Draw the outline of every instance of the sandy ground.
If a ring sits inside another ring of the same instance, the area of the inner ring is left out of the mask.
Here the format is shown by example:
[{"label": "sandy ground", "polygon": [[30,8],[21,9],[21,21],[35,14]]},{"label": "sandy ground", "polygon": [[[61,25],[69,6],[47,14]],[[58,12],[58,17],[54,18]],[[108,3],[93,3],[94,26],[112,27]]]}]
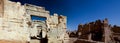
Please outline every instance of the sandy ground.
[{"label": "sandy ground", "polygon": [[12,41],[4,40],[0,40],[0,43],[28,43],[26,42],[16,41]]},{"label": "sandy ground", "polygon": [[78,39],[76,38],[70,38],[70,39],[69,43],[73,43]]}]

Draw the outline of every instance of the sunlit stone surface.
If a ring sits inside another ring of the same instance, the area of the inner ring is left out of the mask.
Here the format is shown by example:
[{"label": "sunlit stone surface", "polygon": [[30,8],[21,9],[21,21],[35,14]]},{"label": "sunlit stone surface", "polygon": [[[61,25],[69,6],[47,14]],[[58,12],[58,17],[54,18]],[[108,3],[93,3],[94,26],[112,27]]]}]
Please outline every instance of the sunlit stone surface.
[{"label": "sunlit stone surface", "polygon": [[[33,43],[35,43],[31,41],[36,41],[34,40],[38,41],[37,39],[41,40],[43,39],[47,39],[42,42],[44,43],[44,41],[47,41],[49,43],[67,43],[69,41],[69,37],[67,33],[66,32],[66,18],[67,20],[66,16],[59,15],[55,13],[55,14],[51,16],[49,13],[51,12],[47,11],[46,11],[44,7],[37,6],[28,4],[23,5],[22,6],[20,2],[12,2],[8,0],[0,0],[0,4],[1,2],[0,7],[0,40],[4,40],[2,41],[0,41],[0,43],[4,41],[4,42],[6,41],[6,43],[7,43],[7,41],[11,41],[11,43],[13,42],[16,43],[20,42],[21,43],[29,43],[27,42]],[[37,21],[39,20],[32,21],[31,16],[36,16],[46,18],[46,20],[42,22],[43,21]]]}]

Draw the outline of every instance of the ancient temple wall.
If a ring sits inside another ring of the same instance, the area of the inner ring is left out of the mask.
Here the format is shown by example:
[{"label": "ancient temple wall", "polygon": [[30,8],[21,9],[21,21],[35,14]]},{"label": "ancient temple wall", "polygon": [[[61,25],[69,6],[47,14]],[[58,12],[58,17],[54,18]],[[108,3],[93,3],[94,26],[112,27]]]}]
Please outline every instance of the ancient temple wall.
[{"label": "ancient temple wall", "polygon": [[66,23],[67,23],[66,19],[67,20],[66,16],[61,16],[63,15],[58,16],[58,14],[50,15],[48,10],[47,12],[45,9],[45,8],[33,5],[27,5],[29,6],[25,5],[21,5],[21,3],[19,2],[12,2],[8,0],[0,0],[0,2],[4,2],[2,3],[4,4],[0,5],[0,40],[15,41],[26,42],[30,41],[30,32],[29,32],[32,25],[31,16],[32,15],[36,16],[43,17],[47,18],[46,22],[47,26],[47,30],[45,30],[49,32],[45,33],[46,34],[47,34],[48,39],[48,43],[52,43],[50,42],[57,43],[62,43],[66,37],[66,39],[69,37],[66,32],[66,27],[67,29]]},{"label": "ancient temple wall", "polygon": [[24,6],[23,6],[18,2],[12,2],[8,0],[4,0],[4,7],[3,5],[4,9],[4,15],[0,20],[1,24],[0,25],[1,25],[0,34],[0,40],[11,40],[11,41],[15,40],[20,41],[25,41],[23,42],[28,41],[29,41],[29,35],[27,25],[24,21],[25,21],[24,14],[25,14],[25,10]]},{"label": "ancient temple wall", "polygon": [[0,0],[0,19],[3,15],[4,7],[3,8],[4,4],[3,0]]},{"label": "ancient temple wall", "polygon": [[60,15],[58,19],[59,20],[58,27],[61,27],[61,29],[65,29],[65,31],[67,27],[66,23],[67,25],[67,17],[62,15]]},{"label": "ancient temple wall", "polygon": [[[4,7],[3,3],[4,5],[3,0],[0,0],[0,24],[2,24],[3,20],[2,21],[3,12],[3,8]],[[0,25],[0,29],[2,29],[2,25]]]},{"label": "ancient temple wall", "polygon": [[59,42],[57,43],[61,42],[62,43],[62,42],[65,38],[63,37],[66,37],[67,40],[68,36],[66,32],[66,27],[67,29],[66,25],[66,21],[67,23],[66,19],[67,21],[66,16],[64,16],[60,15],[60,16],[57,14],[56,13],[52,15],[49,14],[49,11],[46,11],[45,8],[38,6],[27,4],[25,6],[27,14],[30,15],[41,17],[45,17],[47,20],[46,19],[47,30],[48,32],[44,34],[47,34],[48,39],[48,43],[52,43],[51,42],[55,43]]},{"label": "ancient temple wall", "polygon": [[43,17],[48,18],[50,16],[49,11],[46,11],[44,7],[37,6],[29,4],[25,4],[25,7],[27,14],[35,16]]},{"label": "ancient temple wall", "polygon": [[55,15],[51,15],[47,23],[48,23],[50,27],[49,26],[50,30],[51,31],[48,31],[47,35],[48,33],[48,43],[57,43],[68,42],[69,41],[69,37],[67,33],[66,32],[66,27],[67,29],[66,25],[66,21],[67,23],[66,18],[67,20],[66,16],[61,16],[63,15],[58,16],[58,14],[53,14]]},{"label": "ancient temple wall", "polygon": [[58,14],[53,14],[55,15],[52,15],[49,17],[48,18],[46,21],[46,22],[48,26],[48,28],[52,29],[56,29],[57,28],[58,20]]}]

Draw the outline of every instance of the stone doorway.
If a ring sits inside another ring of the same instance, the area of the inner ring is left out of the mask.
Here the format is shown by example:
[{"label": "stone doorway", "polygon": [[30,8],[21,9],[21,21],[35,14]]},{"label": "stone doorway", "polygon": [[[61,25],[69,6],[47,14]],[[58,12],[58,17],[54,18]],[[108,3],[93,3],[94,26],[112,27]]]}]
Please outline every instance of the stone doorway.
[{"label": "stone doorway", "polygon": [[[31,19],[32,23],[33,27],[32,26],[31,34],[32,34],[34,35],[31,35],[31,40],[32,42],[30,43],[47,43],[48,40],[47,39],[46,35],[47,31],[46,18],[45,17],[33,16],[32,14]],[[33,32],[34,32],[35,33],[33,33]]]},{"label": "stone doorway", "polygon": [[103,41],[103,33],[102,29],[98,29],[100,30],[94,30],[96,31],[92,32],[92,40],[97,41]]}]

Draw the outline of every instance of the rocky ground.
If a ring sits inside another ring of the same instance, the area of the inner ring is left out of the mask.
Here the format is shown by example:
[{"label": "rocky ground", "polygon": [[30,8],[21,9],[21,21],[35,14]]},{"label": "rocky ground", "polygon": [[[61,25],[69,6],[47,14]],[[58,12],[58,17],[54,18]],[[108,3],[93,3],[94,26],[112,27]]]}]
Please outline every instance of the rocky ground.
[{"label": "rocky ground", "polygon": [[104,42],[99,42],[86,40],[82,39],[72,38],[71,37],[69,43],[102,43]]},{"label": "rocky ground", "polygon": [[76,38],[70,38],[70,39],[69,43],[73,43],[78,39]]}]

